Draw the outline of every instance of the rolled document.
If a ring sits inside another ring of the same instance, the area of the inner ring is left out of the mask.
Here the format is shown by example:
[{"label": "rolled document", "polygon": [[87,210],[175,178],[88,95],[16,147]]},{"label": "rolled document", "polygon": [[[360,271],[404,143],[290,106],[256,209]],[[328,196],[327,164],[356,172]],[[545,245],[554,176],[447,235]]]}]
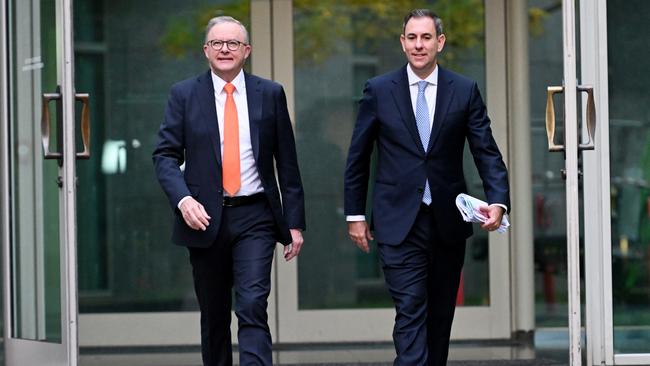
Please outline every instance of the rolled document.
[{"label": "rolled document", "polygon": [[[482,206],[488,206],[487,203],[474,197],[461,193],[456,198],[456,204],[465,222],[484,223],[487,219],[479,209]],[[510,226],[508,214],[504,213],[500,226],[497,230],[498,232],[502,233],[506,232],[508,227]]]}]

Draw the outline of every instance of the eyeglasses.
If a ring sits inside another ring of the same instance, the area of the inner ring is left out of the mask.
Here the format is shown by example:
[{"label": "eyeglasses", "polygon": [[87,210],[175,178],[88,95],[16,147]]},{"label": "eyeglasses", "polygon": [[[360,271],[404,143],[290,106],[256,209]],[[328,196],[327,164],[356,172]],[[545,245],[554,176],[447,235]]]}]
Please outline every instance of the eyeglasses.
[{"label": "eyeglasses", "polygon": [[242,42],[235,40],[230,40],[226,41],[220,40],[211,40],[205,43],[210,46],[214,51],[219,51],[223,48],[224,44],[225,44],[228,50],[231,51],[237,51],[240,47],[242,45],[247,45],[247,43]]}]

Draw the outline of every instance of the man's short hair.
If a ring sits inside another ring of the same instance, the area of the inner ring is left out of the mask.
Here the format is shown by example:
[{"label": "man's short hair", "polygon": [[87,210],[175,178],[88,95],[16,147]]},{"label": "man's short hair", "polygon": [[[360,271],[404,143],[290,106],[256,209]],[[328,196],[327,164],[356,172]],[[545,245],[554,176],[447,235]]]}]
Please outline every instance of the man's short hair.
[{"label": "man's short hair", "polygon": [[207,23],[205,34],[205,38],[204,42],[207,42],[209,40],[207,39],[209,31],[216,25],[222,23],[234,23],[239,25],[242,29],[245,37],[244,42],[249,43],[248,31],[244,25],[238,20],[230,16],[218,16],[209,20],[208,25]]},{"label": "man's short hair", "polygon": [[407,14],[404,18],[403,25],[403,34],[405,33],[405,29],[406,25],[411,18],[415,18],[428,17],[434,21],[436,33],[436,36],[440,36],[443,32],[443,26],[442,19],[435,13],[428,9],[414,9]]}]

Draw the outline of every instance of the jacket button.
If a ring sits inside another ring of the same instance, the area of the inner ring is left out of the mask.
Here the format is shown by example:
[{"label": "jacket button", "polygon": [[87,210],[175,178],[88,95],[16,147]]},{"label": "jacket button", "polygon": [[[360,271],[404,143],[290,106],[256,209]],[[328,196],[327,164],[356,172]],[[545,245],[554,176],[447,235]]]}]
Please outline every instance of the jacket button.
[{"label": "jacket button", "polygon": [[219,194],[223,193],[223,190],[222,189],[218,189],[218,193],[221,193]]},{"label": "jacket button", "polygon": [[417,190],[418,193],[422,193],[424,192],[424,188],[422,187],[418,187]]}]

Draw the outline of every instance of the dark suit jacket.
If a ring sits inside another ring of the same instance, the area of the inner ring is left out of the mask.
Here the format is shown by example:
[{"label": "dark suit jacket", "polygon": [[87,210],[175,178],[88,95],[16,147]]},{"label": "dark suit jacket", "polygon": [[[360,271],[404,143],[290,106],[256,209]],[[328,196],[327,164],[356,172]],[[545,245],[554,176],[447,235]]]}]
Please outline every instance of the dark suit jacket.
[{"label": "dark suit jacket", "polygon": [[366,83],[349,151],[345,177],[345,215],[361,215],[365,213],[370,161],[370,157],[376,142],[377,152],[377,161],[372,202],[373,227],[376,240],[381,243],[396,245],[403,241],[413,224],[421,203],[425,181],[428,177],[432,195],[432,208],[438,230],[444,241],[457,242],[465,239],[472,234],[472,225],[464,222],[455,205],[455,196],[467,190],[463,173],[463,155],[465,140],[469,143],[489,203],[500,203],[510,207],[507,171],[490,129],[490,121],[476,83],[456,73],[440,68],[435,112],[429,145],[426,153],[419,137],[409,91],[406,66],[396,71],[373,78]]},{"label": "dark suit jacket", "polygon": [[[175,214],[175,219],[172,239],[174,243],[185,246],[210,247],[217,235],[221,219],[223,195],[220,139],[211,71],[201,75],[175,84],[171,90],[164,118],[159,131],[159,142],[153,154],[153,159],[157,176]],[[305,229],[304,195],[297,162],[294,136],[287,108],[285,95],[281,85],[246,73],[245,78],[252,146],[257,169],[267,198],[274,215],[278,241],[287,244],[292,242],[289,228]],[[203,205],[211,219],[206,231],[193,230],[185,224],[177,205],[182,198],[190,195]],[[184,173],[178,168],[184,161],[185,165]]]}]

